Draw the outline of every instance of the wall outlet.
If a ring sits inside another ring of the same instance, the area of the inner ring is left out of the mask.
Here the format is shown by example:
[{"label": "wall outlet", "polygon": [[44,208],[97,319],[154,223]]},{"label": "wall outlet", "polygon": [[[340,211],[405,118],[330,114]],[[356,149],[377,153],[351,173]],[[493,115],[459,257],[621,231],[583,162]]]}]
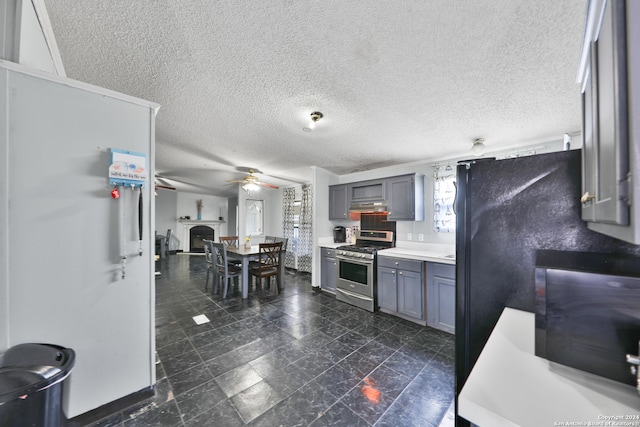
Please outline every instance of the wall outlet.
[{"label": "wall outlet", "polygon": [[412,240],[412,233],[407,233],[407,240],[410,241]]},{"label": "wall outlet", "polygon": [[424,241],[424,235],[423,233],[419,233],[418,238],[419,241]]}]

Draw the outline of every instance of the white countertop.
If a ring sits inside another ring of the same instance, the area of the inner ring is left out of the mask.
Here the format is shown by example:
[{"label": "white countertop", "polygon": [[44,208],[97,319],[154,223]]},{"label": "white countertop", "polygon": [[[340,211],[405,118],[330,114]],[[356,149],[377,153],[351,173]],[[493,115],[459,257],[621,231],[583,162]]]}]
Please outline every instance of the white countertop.
[{"label": "white countertop", "polygon": [[433,262],[455,265],[455,245],[427,243],[397,242],[397,247],[383,250],[377,252],[378,256],[394,257]]},{"label": "white countertop", "polygon": [[[433,262],[455,265],[455,245],[432,243],[398,241],[395,248],[386,249],[378,251],[377,254],[380,256],[394,257]],[[318,243],[320,247],[331,248],[335,249],[340,246],[348,245],[350,243],[334,243],[332,237],[324,237],[319,239]]]},{"label": "white countertop", "polygon": [[337,247],[346,245],[348,244],[343,242],[341,243],[334,243],[332,239],[333,238],[329,239],[321,239],[319,242],[319,246],[322,247],[335,249]]},{"label": "white countertop", "polygon": [[[534,427],[568,425],[627,425],[640,426],[640,419],[625,419],[624,416],[637,416],[640,412],[640,396],[634,387],[551,362],[535,355],[535,314],[527,312],[505,308],[458,398],[458,414],[478,426],[529,426]],[[605,418],[621,416],[624,418]]]}]

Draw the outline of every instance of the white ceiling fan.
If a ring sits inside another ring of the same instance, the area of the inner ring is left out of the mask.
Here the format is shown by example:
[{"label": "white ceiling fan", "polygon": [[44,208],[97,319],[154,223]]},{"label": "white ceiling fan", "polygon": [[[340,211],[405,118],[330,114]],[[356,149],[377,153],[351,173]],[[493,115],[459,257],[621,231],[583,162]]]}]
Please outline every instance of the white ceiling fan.
[{"label": "white ceiling fan", "polygon": [[235,180],[227,180],[227,182],[234,183],[241,183],[244,190],[248,192],[257,191],[260,189],[260,186],[265,187],[271,189],[279,189],[279,187],[275,185],[260,181],[258,177],[255,174],[255,169],[249,169],[247,174],[243,179]]}]

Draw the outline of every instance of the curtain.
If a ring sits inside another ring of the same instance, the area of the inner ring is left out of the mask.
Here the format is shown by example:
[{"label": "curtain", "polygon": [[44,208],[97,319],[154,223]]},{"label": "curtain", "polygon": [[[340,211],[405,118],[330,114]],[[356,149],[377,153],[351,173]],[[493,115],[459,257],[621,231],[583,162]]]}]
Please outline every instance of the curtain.
[{"label": "curtain", "polygon": [[283,237],[288,239],[287,249],[285,255],[284,261],[287,268],[295,268],[295,252],[297,245],[295,241],[294,215],[295,217],[294,204],[296,193],[295,188],[285,188],[283,191],[283,223],[282,227],[283,231]]},{"label": "curtain", "polygon": [[451,165],[436,165],[434,168],[434,201],[433,199],[434,207],[434,231],[439,232],[455,232],[456,224],[456,219],[454,211],[454,206],[456,191],[455,183],[456,177],[456,169]]},{"label": "curtain", "polygon": [[299,224],[298,261],[298,270],[311,273],[312,269],[312,256],[313,252],[312,231],[312,215],[313,193],[311,185],[302,185],[302,197]]}]

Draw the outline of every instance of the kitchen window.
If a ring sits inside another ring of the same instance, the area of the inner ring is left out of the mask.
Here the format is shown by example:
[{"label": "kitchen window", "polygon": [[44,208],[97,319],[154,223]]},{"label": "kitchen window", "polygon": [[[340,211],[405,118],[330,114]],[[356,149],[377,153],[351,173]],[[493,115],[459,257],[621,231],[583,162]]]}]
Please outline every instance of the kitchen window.
[{"label": "kitchen window", "polygon": [[454,210],[454,206],[456,191],[455,181],[456,179],[456,169],[454,165],[449,164],[447,165],[435,165],[433,179],[434,184],[433,201],[434,214],[433,218],[434,224],[434,231],[439,232],[455,232],[456,224],[456,218]]}]

